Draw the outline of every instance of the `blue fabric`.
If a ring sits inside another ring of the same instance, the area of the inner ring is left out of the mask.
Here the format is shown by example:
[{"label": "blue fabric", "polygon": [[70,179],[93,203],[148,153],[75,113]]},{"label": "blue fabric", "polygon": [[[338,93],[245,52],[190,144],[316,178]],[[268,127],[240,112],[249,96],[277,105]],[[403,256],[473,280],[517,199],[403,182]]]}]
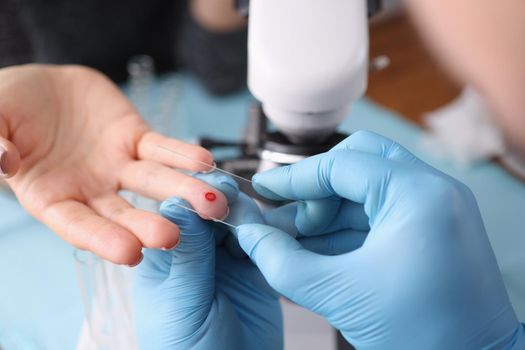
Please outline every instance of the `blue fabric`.
[{"label": "blue fabric", "polygon": [[[80,329],[82,308],[72,254],[73,249],[56,237],[44,226],[38,223],[22,210],[14,198],[0,191],[0,344],[7,349],[74,349]],[[525,214],[525,184],[519,182],[491,163],[482,164],[472,169],[459,169],[445,162],[437,161],[418,147],[421,131],[390,112],[378,107],[366,99],[356,103],[350,116],[342,125],[342,129],[348,131],[363,129],[372,130],[395,140],[425,161],[468,184],[476,195],[483,218],[512,302],[520,320],[525,320],[525,227]],[[209,96],[196,81],[186,76],[172,76],[157,80],[151,93],[153,97],[160,100],[165,86],[174,82],[180,83],[181,89],[174,115],[175,136],[188,140],[199,135],[219,136],[234,139],[242,135],[248,109],[253,98],[246,92],[225,98],[220,98]],[[13,341],[17,345],[9,346]]]}]

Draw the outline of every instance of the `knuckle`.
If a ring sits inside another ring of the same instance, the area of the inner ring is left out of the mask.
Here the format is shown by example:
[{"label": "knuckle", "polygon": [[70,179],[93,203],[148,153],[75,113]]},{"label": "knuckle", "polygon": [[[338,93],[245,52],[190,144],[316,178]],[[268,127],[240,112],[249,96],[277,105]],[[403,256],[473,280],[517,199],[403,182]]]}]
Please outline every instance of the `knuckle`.
[{"label": "knuckle", "polygon": [[368,130],[359,130],[355,132],[349,137],[353,138],[358,139],[365,139],[375,137],[377,136],[377,134]]},{"label": "knuckle", "polygon": [[393,141],[390,142],[390,143],[385,149],[382,156],[388,159],[403,158],[409,160],[411,155],[404,147],[397,143]]},{"label": "knuckle", "polygon": [[427,173],[423,175],[419,175],[412,190],[417,192],[419,201],[423,200],[429,204],[419,208],[430,208],[434,217],[437,215],[446,216],[450,218],[458,211],[452,210],[460,206],[465,206],[475,203],[475,199],[471,190],[464,184],[450,177],[438,174]]},{"label": "knuckle", "polygon": [[125,206],[119,206],[111,211],[107,217],[108,220],[112,221],[117,220],[121,217],[125,215],[130,212],[130,208],[129,208]]},{"label": "knuckle", "polygon": [[321,160],[320,165],[317,170],[317,177],[321,187],[322,188],[330,189],[333,192],[332,185],[333,180],[332,177],[336,172],[332,171],[338,163],[338,158],[339,152],[328,152]]}]

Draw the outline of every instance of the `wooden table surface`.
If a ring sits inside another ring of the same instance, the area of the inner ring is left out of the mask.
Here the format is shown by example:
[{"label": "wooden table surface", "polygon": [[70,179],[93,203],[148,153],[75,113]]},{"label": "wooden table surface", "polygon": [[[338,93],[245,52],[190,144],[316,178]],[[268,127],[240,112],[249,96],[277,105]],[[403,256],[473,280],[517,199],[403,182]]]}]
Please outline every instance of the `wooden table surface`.
[{"label": "wooden table surface", "polygon": [[390,59],[390,64],[386,69],[370,73],[367,96],[382,105],[398,112],[409,120],[418,124],[422,122],[421,115],[447,103],[456,97],[460,90],[456,85],[438,66],[424,47],[414,27],[406,14],[401,13],[392,17],[382,20],[371,25],[370,34],[370,57],[373,58],[379,55],[387,55]]}]

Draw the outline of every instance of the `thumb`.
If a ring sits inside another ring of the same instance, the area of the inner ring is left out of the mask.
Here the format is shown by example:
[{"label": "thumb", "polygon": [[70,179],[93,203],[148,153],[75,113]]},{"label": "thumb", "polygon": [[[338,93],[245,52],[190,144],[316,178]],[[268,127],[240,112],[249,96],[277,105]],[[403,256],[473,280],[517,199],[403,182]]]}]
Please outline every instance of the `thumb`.
[{"label": "thumb", "polygon": [[20,165],[20,155],[18,150],[16,146],[8,140],[9,133],[6,121],[0,116],[0,177],[7,178],[11,177],[15,175],[19,169]]},{"label": "thumb", "polygon": [[211,225],[198,217],[198,215],[180,206],[191,208],[187,202],[177,197],[172,197],[162,203],[160,209],[161,215],[174,223],[180,228],[180,237],[179,242],[175,249],[168,251],[149,249],[144,249],[144,258],[138,268],[137,274],[138,278],[153,284],[168,283],[170,279],[179,278],[185,278],[187,283],[194,284],[190,280],[196,271],[202,276],[207,275],[212,273],[214,268],[214,239]]},{"label": "thumb", "polygon": [[323,294],[322,287],[316,282],[321,271],[318,267],[330,265],[329,257],[316,254],[303,248],[299,242],[287,233],[271,226],[256,224],[246,224],[238,227],[235,232],[242,248],[257,266],[269,284],[277,291],[293,301],[310,309],[309,301],[316,298],[312,294]]},{"label": "thumb", "polygon": [[177,197],[173,197],[162,203],[160,211],[163,216],[178,225],[180,229],[180,241],[177,247],[170,251],[147,249],[144,253],[144,261],[139,265],[135,282],[136,314],[137,328],[140,341],[147,348],[172,348],[176,339],[188,339],[195,333],[208,317],[215,293],[215,243],[212,226],[201,219],[194,213],[178,205],[191,208],[188,203]]},{"label": "thumb", "polygon": [[214,270],[215,250],[215,242],[213,232],[213,225],[201,219],[196,213],[192,212],[184,208],[191,208],[190,204],[179,198],[173,197],[161,203],[160,212],[163,216],[177,225],[180,229],[180,243],[173,251],[170,278],[188,278],[192,275],[213,275]]}]

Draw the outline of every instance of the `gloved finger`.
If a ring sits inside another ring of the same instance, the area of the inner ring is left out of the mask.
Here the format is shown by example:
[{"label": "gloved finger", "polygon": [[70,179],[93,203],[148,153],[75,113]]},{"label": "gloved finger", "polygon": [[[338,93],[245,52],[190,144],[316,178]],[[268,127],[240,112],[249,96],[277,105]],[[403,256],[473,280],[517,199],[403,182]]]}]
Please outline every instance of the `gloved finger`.
[{"label": "gloved finger", "polygon": [[[217,278],[224,282],[217,285],[217,291],[225,292],[225,295],[236,296],[229,301],[237,304],[243,301],[244,308],[252,306],[260,301],[264,303],[264,298],[257,300],[254,299],[254,294],[271,294],[278,298],[279,296],[268,284],[256,266],[248,259],[240,260],[233,257],[224,248],[218,248],[216,252],[216,268]],[[239,308],[236,312],[247,313],[243,308]],[[232,278],[232,271],[235,271],[235,278]],[[262,310],[252,310],[257,313]],[[248,317],[253,317],[253,313]],[[243,250],[243,254],[246,255]]]},{"label": "gloved finger", "polygon": [[311,236],[330,233],[345,229],[350,229],[364,231],[369,231],[369,219],[364,210],[363,205],[355,202],[337,197],[331,197],[326,199],[310,200],[304,200],[298,203],[297,216],[295,220],[295,225],[300,236]]},{"label": "gloved finger", "polygon": [[309,200],[302,201],[298,203],[297,215],[295,219],[295,225],[299,233],[304,236],[308,236],[325,232],[327,227],[333,222],[337,215],[343,202],[340,197],[330,197],[325,199]]},{"label": "gloved finger", "polygon": [[[285,199],[298,200],[318,199],[327,198],[336,195],[358,203],[365,203],[365,211],[369,218],[373,220],[378,207],[383,204],[388,188],[392,181],[409,181],[414,177],[407,173],[407,168],[400,162],[388,160],[374,155],[357,151],[337,150],[311,157],[290,166],[276,168],[256,175],[253,179],[255,188],[261,195],[269,197],[280,197]],[[396,177],[401,172],[404,176]]]},{"label": "gloved finger", "polygon": [[[169,279],[176,279],[180,278],[188,280],[192,282],[194,287],[200,285],[207,290],[207,278],[203,281],[203,276],[209,276],[214,274],[214,255],[215,251],[214,228],[209,222],[203,220],[196,214],[178,206],[177,204],[189,207],[188,203],[181,199],[176,197],[172,197],[161,204],[160,213],[166,218],[178,225],[180,230],[180,243],[172,252],[172,262]],[[186,282],[188,285],[192,283]]]},{"label": "gloved finger", "polygon": [[332,148],[332,150],[353,150],[373,154],[386,159],[390,159],[402,162],[417,164],[426,164],[421,161],[405,148],[392,140],[370,131],[364,130],[359,130],[352,134],[348,137]]},{"label": "gloved finger", "polygon": [[235,231],[240,244],[243,249],[257,266],[270,285],[280,293],[289,298],[293,296],[295,301],[303,298],[310,289],[308,288],[314,277],[323,272],[323,267],[327,267],[329,263],[325,261],[328,257],[316,254],[303,248],[300,243],[287,233],[274,227],[258,224],[248,224],[239,226]]},{"label": "gloved finger", "polygon": [[[330,151],[345,150],[353,150],[372,154],[382,158],[421,165],[428,167],[425,163],[421,161],[406,149],[402,146],[392,140],[370,131],[360,130],[351,135],[332,148]],[[254,187],[260,194],[270,199],[277,200],[283,200],[289,197],[282,197],[278,191],[272,191],[272,186],[266,186],[261,182],[262,187],[266,187],[271,191],[266,191],[256,185]],[[267,179],[262,179],[258,175],[253,179],[255,180],[263,181]]]},{"label": "gloved finger", "polygon": [[368,233],[354,230],[343,230],[334,233],[326,234],[321,236],[317,236],[298,238],[298,240],[304,248],[318,254],[327,255],[339,255],[351,252],[361,247],[366,239]]},{"label": "gloved finger", "polygon": [[165,250],[146,248],[148,249],[143,249],[143,254],[144,258],[136,270],[135,277],[135,284],[141,286],[141,288],[151,288],[164,282],[169,276],[172,259],[172,252]]},{"label": "gloved finger", "polygon": [[222,192],[226,197],[227,201],[229,205],[233,204],[236,201],[239,194],[239,187],[237,182],[231,177],[225,174],[215,171],[205,173],[194,173],[192,176],[197,179],[204,182]]},{"label": "gloved finger", "polygon": [[[213,225],[203,220],[196,214],[178,206],[180,204],[189,207],[188,203],[179,198],[171,198],[161,204],[160,212],[163,216],[178,225],[180,229],[180,244],[174,249],[169,251],[151,250],[146,250],[144,263],[140,265],[135,280],[135,292],[137,323],[143,340],[147,334],[163,335],[168,330],[167,326],[183,338],[195,332],[195,325],[202,325],[203,320],[207,320],[215,295],[215,247]],[[154,339],[158,343],[162,343],[165,339]]]},{"label": "gloved finger", "polygon": [[264,218],[257,203],[250,197],[244,193],[240,192],[238,196],[237,201],[230,206],[230,212],[226,220],[230,225],[238,226],[244,224],[253,224],[251,223],[263,224],[265,223]]},{"label": "gloved finger", "polygon": [[264,219],[267,225],[274,227],[286,232],[293,237],[297,237],[299,234],[297,227],[295,224],[295,220],[297,213],[299,202],[292,202],[276,208],[271,209],[263,213]]},{"label": "gloved finger", "polygon": [[[237,201],[230,206],[230,213],[226,219],[229,224],[236,226],[249,223],[255,223],[264,224],[265,222],[264,218],[258,206],[253,199],[244,193],[240,192],[238,196]],[[245,258],[246,255],[240,246],[235,235],[230,234],[225,237],[224,246],[231,256],[238,258]],[[218,225],[222,225],[219,222]],[[229,226],[228,229],[232,229]]]},{"label": "gloved finger", "polygon": [[[369,223],[369,219],[362,204],[347,200],[342,201],[340,206],[332,221],[324,228],[324,232],[331,233],[342,230],[346,230],[369,231],[370,228]],[[308,226],[308,216],[306,219],[299,224],[303,226]],[[315,232],[309,235],[315,234]]]},{"label": "gloved finger", "polygon": [[[298,211],[301,212],[306,203],[318,202],[321,207],[325,201],[334,201],[334,197],[324,200],[309,200],[298,202],[294,202],[269,210],[263,214],[267,224],[278,228],[290,234],[294,237],[300,237],[316,235],[327,234],[346,229],[365,231],[369,231],[369,219],[365,212],[362,204],[357,203],[347,200],[342,200],[334,213],[327,213],[321,209],[319,211],[311,210],[309,214],[303,213],[298,215]],[[311,225],[311,220],[312,216],[319,226]],[[325,219],[326,225],[319,225]]]}]

